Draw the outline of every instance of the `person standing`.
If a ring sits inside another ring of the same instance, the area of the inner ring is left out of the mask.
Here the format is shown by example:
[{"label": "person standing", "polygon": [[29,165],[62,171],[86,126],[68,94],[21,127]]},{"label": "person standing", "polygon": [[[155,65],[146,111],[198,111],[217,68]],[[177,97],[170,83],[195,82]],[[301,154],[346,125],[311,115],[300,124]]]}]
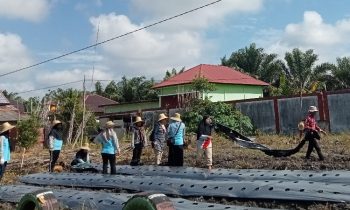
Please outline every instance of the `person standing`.
[{"label": "person standing", "polygon": [[137,116],[135,121],[133,127],[131,143],[131,147],[133,148],[133,154],[132,159],[130,165],[132,166],[143,165],[140,161],[142,153],[143,148],[147,146],[147,140],[145,131],[144,126],[145,122],[143,121],[141,117]]},{"label": "person standing", "polygon": [[319,157],[319,160],[324,160],[324,156],[323,155],[320,147],[317,141],[321,139],[320,138],[319,132],[326,134],[326,132],[321,129],[317,124],[316,121],[315,116],[318,111],[317,107],[315,106],[310,106],[308,111],[308,115],[305,120],[304,123],[305,140],[309,142],[308,147],[306,154],[306,159],[309,159],[314,147]]},{"label": "person standing", "polygon": [[58,120],[54,120],[52,123],[52,128],[48,135],[49,141],[50,159],[49,172],[53,172],[54,170],[55,165],[59,157],[63,144],[63,127],[62,122]]},{"label": "person standing", "polygon": [[152,140],[151,138],[152,144],[152,148],[153,148],[155,153],[156,161],[155,160],[156,165],[160,165],[161,163],[163,152],[165,145],[166,138],[167,132],[165,125],[166,125],[168,117],[164,114],[163,113],[159,115],[159,118],[157,123],[156,123],[152,132],[154,132],[154,136]]},{"label": "person standing", "polygon": [[10,160],[10,145],[9,134],[11,129],[15,128],[16,127],[7,122],[4,122],[0,127],[0,182],[5,172],[6,168],[7,165]]},{"label": "person standing", "polygon": [[200,158],[202,158],[203,152],[206,158],[206,163],[210,171],[212,168],[212,131],[213,129],[212,120],[210,116],[204,116],[201,122],[199,123],[197,131],[197,149],[196,162],[198,163]]},{"label": "person standing", "polygon": [[107,174],[107,168],[109,162],[110,168],[110,173],[112,174],[116,174],[116,155],[121,153],[120,152],[118,139],[116,133],[113,129],[116,125],[111,121],[107,121],[109,122],[106,122],[105,128],[94,140],[95,143],[98,143],[102,145],[101,154],[103,162],[103,168],[102,172],[103,174]]},{"label": "person standing", "polygon": [[168,139],[169,143],[168,144],[169,148],[168,159],[168,165],[171,166],[183,166],[184,156],[184,150],[183,148],[185,136],[185,125],[182,121],[181,119],[181,115],[178,113],[174,113],[176,114],[172,117],[171,118],[171,123],[169,124],[168,131]]}]

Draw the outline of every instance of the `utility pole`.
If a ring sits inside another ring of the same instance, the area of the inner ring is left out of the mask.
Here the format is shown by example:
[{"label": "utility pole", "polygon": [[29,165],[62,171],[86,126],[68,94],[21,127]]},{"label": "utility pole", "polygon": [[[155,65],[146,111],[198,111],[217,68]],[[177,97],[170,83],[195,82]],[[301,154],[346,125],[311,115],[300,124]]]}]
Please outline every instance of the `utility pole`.
[{"label": "utility pole", "polygon": [[83,116],[82,123],[81,138],[81,146],[83,145],[84,135],[85,119],[85,115],[86,107],[85,109],[86,103],[85,104],[86,94],[85,79],[85,75],[84,74],[83,87]]},{"label": "utility pole", "polygon": [[[96,50],[99,37],[100,24],[100,20],[99,19],[98,26],[96,34],[96,39],[94,49],[94,54],[96,54]],[[95,59],[93,62],[93,66],[92,73],[91,82],[90,91],[92,91],[92,89],[94,81],[95,65]]]}]

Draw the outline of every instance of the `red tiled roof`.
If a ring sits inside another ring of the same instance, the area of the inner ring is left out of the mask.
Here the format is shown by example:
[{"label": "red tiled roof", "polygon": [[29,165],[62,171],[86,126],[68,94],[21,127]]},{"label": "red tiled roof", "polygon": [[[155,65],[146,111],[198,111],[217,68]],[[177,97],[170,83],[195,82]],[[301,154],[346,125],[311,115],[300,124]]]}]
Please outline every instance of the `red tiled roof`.
[{"label": "red tiled roof", "polygon": [[85,103],[86,103],[87,108],[91,111],[95,113],[101,112],[105,111],[99,106],[106,105],[116,104],[119,103],[115,101],[99,95],[95,94],[89,94],[91,95],[87,95]]},{"label": "red tiled roof", "polygon": [[215,65],[201,64],[185,71],[184,72],[174,76],[167,80],[155,85],[153,88],[158,88],[183,84],[188,84],[192,82],[192,80],[199,76],[202,76],[208,79],[210,83],[232,84],[253,85],[264,86],[268,86],[269,84],[262,81],[256,79],[250,76],[232,68],[219,65]]}]

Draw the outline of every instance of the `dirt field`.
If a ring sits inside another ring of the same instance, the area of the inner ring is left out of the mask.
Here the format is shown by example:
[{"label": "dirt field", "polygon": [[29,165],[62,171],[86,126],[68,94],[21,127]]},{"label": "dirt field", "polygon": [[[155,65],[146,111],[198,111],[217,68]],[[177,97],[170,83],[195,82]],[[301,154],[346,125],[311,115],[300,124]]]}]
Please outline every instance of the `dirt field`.
[{"label": "dirt field", "polygon": [[[324,136],[321,141],[321,147],[326,158],[324,161],[318,161],[315,153],[312,159],[307,161],[304,159],[306,147],[304,146],[303,150],[293,156],[284,158],[276,158],[270,157],[259,151],[241,148],[229,140],[223,137],[215,136],[213,144],[213,156],[214,168],[223,168],[246,169],[250,168],[261,169],[272,169],[281,170],[285,169],[326,170],[341,169],[350,170],[350,134],[344,134],[340,135],[332,135]],[[23,168],[20,168],[21,152],[19,151],[12,153],[12,163],[9,165],[1,184],[7,184],[16,183],[19,176],[31,173],[47,171],[49,158],[47,150],[38,146],[26,152]],[[219,199],[198,197],[190,199],[194,200],[230,204],[236,204],[248,206],[271,208],[300,209],[350,209],[350,204],[307,203],[301,203],[273,201],[251,201],[232,199]],[[264,144],[271,148],[278,149],[287,149],[292,148],[300,142],[297,137],[291,137],[271,135],[262,135],[256,137],[256,142]],[[193,166],[195,155],[195,142],[193,138],[190,145],[185,151],[185,165],[189,166]],[[76,150],[65,147],[60,156],[60,161],[63,161],[69,165]],[[146,164],[153,164],[154,160],[153,152],[149,146],[144,152],[141,160]],[[118,164],[129,164],[131,157],[131,151],[125,151],[117,158]],[[98,146],[92,145],[91,155],[93,162],[101,162]],[[13,209],[13,205],[5,204],[1,204],[0,209]],[[121,141],[121,148],[127,148],[130,144],[126,141]],[[166,156],[162,159],[166,162]]]}]

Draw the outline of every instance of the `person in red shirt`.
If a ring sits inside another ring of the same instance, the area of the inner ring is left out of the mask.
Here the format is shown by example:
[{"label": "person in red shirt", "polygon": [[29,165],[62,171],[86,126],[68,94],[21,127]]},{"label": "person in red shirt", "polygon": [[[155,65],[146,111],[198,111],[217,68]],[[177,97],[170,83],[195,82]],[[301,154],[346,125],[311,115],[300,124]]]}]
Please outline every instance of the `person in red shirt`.
[{"label": "person in red shirt", "polygon": [[319,133],[321,132],[325,134],[327,133],[321,129],[317,124],[316,121],[315,116],[318,111],[317,107],[315,106],[310,106],[308,111],[308,115],[304,123],[305,141],[309,141],[308,148],[306,154],[306,159],[309,159],[314,147],[319,157],[319,160],[324,160],[324,157],[321,151],[321,149],[317,141],[318,140],[320,140],[320,136]]}]

